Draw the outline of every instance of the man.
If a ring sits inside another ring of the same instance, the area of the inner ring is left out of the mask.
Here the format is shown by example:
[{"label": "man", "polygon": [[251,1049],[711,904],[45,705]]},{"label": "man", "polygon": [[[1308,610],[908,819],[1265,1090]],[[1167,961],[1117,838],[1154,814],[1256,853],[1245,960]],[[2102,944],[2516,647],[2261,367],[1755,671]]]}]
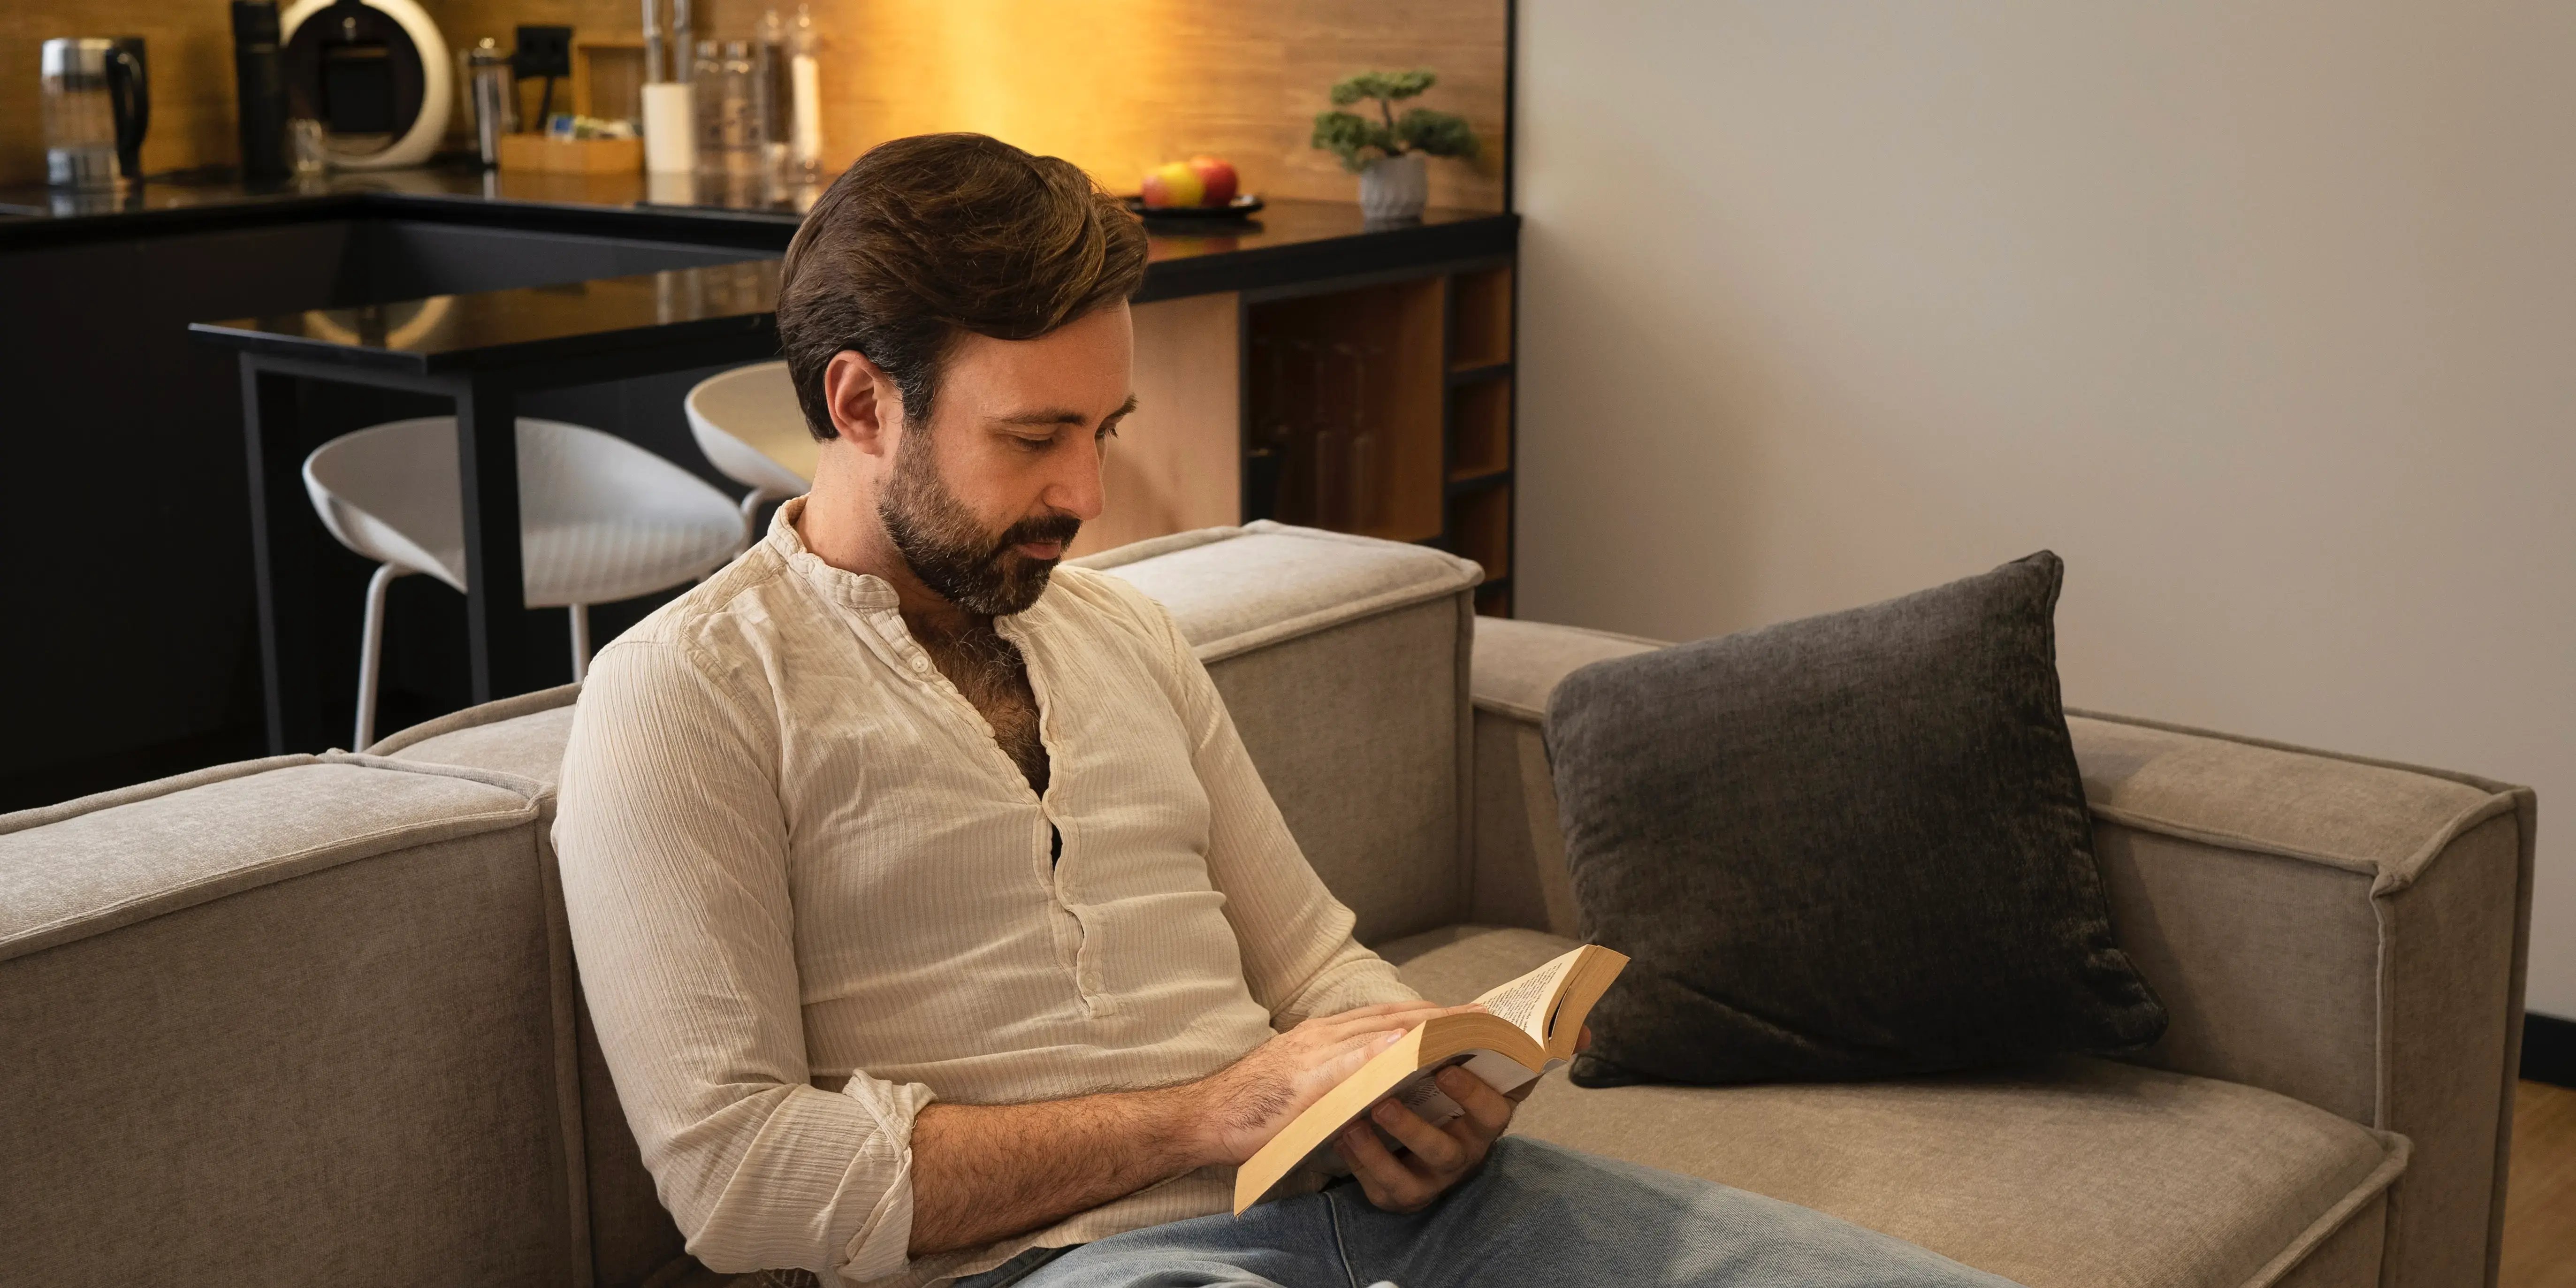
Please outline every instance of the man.
[{"label": "man", "polygon": [[1201,667],[1165,613],[1116,578],[1057,566],[1078,527],[1102,511],[1101,458],[1133,400],[1128,297],[1145,270],[1141,229],[1075,168],[977,135],[896,140],[865,155],[818,203],[787,252],[777,315],[793,383],[821,450],[811,494],[783,506],[763,543],[608,646],[593,664],[565,761],[556,841],[579,961],[596,1029],[648,1168],[698,1258],[717,1270],[804,1267],[831,1284],[1354,1284],[1500,1282],[1943,1284],[1989,1282],[1919,1249],[1754,1196],[1521,1141],[1500,1141],[1514,1105],[1457,1070],[1441,1084],[1468,1112],[1438,1128],[1395,1106],[1336,1145],[1355,1179],[1228,1215],[1232,1169],[1319,1095],[1411,1026],[1437,1013],[1349,935],[1354,922],[1304,863]]}]

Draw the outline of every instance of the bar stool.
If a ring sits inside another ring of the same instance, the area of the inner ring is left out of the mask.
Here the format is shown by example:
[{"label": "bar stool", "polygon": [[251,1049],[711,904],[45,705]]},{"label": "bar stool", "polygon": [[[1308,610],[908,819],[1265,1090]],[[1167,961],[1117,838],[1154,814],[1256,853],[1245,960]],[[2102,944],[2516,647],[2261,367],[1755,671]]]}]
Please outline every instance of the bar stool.
[{"label": "bar stool", "polygon": [[809,431],[782,360],[736,368],[698,382],[683,399],[686,416],[699,448],[720,473],[753,490],[739,502],[744,545],[758,540],[757,513],[762,505],[804,494],[810,487],[820,447]]},{"label": "bar stool", "polygon": [[[587,606],[626,599],[697,579],[729,561],[740,549],[736,507],[722,492],[648,450],[592,428],[522,417],[516,423],[525,594],[527,607],[566,607],[570,614],[573,677],[583,679],[590,653]],[[380,564],[368,586],[353,750],[372,744],[386,593],[394,577],[425,572],[460,592],[466,588],[455,418],[443,416],[396,421],[342,435],[309,454],[302,471],[309,497],[326,528],[347,548]]]}]

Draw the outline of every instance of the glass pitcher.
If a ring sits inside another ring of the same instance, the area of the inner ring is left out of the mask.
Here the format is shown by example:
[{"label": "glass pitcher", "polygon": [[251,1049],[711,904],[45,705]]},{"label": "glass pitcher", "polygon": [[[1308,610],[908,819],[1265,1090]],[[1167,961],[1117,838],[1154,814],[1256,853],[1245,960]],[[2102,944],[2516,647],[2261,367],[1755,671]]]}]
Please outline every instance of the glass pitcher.
[{"label": "glass pitcher", "polygon": [[49,185],[74,188],[112,188],[120,176],[129,179],[140,177],[140,146],[148,123],[149,94],[139,38],[55,38],[41,45],[41,100]]}]

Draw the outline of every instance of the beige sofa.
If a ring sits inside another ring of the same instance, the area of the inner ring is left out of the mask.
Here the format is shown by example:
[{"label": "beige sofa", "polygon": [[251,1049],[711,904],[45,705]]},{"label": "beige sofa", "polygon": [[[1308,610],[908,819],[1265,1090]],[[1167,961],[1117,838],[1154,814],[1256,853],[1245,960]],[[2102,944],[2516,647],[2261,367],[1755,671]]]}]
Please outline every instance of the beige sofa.
[{"label": "beige sofa", "polygon": [[[498,702],[389,737],[365,755],[292,756],[235,765],[0,819],[0,1279],[15,1283],[631,1285],[722,1282],[688,1260],[640,1165],[586,1023],[544,833],[572,690]],[[2136,1062],[2070,1058],[2039,1069],[1863,1085],[1539,1090],[1516,1129],[1823,1208],[2037,1288],[2266,1285],[2447,1287],[2493,1282],[2531,873],[2531,793],[2479,780],[2101,716],[2071,719],[2121,938],[2173,1011],[2169,1036]],[[1573,666],[1650,647],[1641,640],[1471,616],[1472,566],[1428,550],[1265,525],[1185,534],[1098,557],[1170,606],[1208,663],[1290,824],[1372,942],[1430,996],[1460,999],[1559,950],[1574,927],[1538,728],[1549,691]]]}]

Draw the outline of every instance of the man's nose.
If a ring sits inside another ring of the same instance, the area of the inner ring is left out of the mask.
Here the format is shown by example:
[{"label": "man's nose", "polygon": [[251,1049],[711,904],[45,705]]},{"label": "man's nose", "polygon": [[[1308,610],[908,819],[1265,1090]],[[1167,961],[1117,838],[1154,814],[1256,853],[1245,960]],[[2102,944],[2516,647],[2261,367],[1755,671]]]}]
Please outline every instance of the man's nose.
[{"label": "man's nose", "polygon": [[1105,491],[1102,477],[1104,457],[1102,440],[1091,436],[1081,436],[1072,451],[1059,454],[1058,468],[1041,499],[1053,511],[1071,515],[1081,522],[1089,523],[1102,513],[1105,505]]}]

